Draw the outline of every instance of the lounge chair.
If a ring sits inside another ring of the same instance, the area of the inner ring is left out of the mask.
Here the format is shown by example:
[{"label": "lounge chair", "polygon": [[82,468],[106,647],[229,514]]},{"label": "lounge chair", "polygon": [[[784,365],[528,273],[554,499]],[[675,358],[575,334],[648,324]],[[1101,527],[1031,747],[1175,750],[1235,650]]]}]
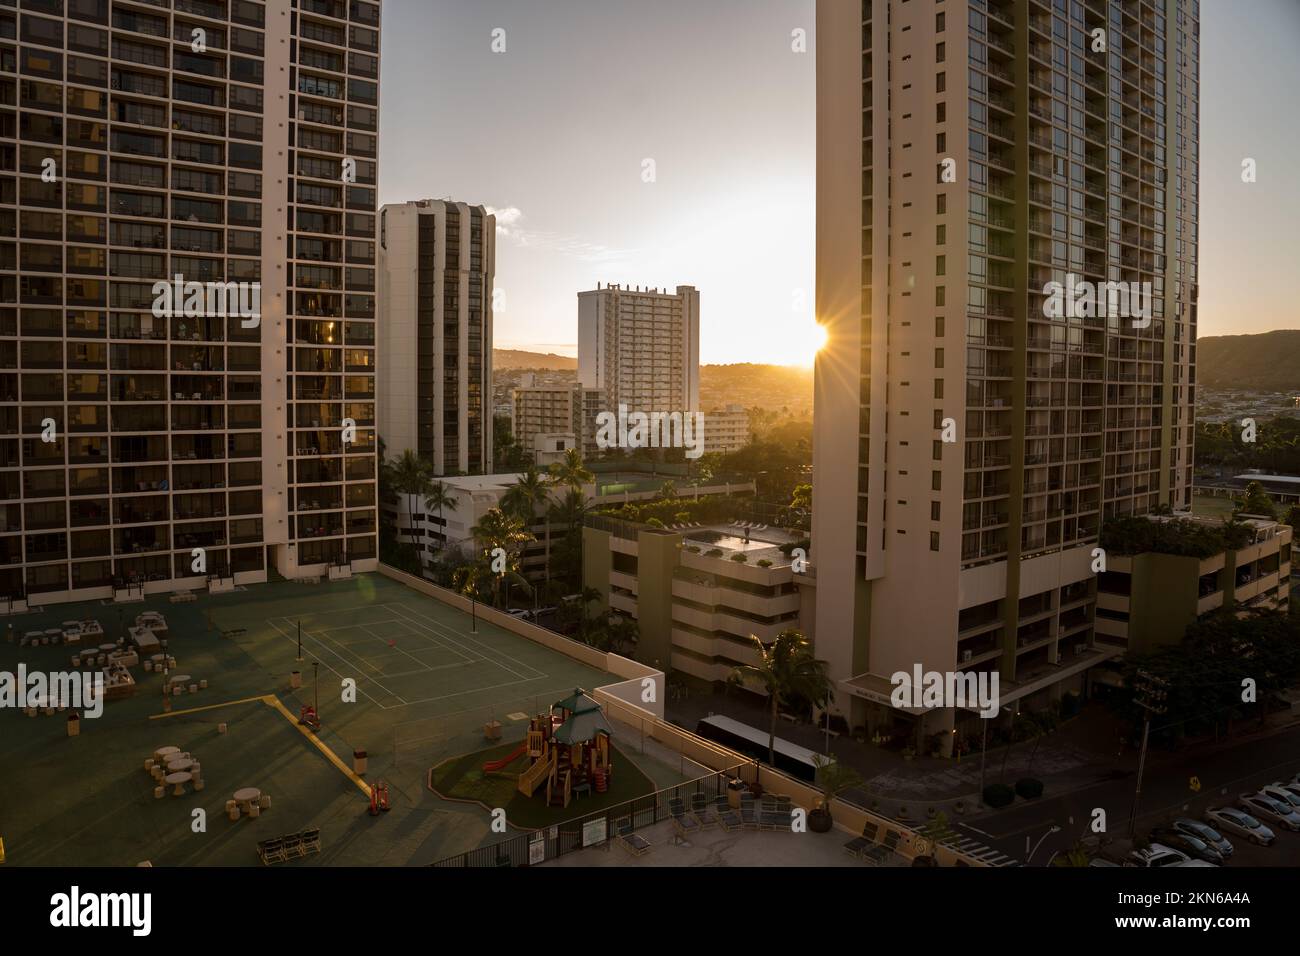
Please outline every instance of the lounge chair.
[{"label": "lounge chair", "polygon": [[879,824],[868,822],[864,825],[862,835],[847,842],[843,845],[846,852],[859,859],[866,849],[874,845],[879,828]]},{"label": "lounge chair", "polygon": [[743,829],[744,823],[741,813],[731,807],[726,796],[722,795],[715,798],[715,806],[719,821],[724,830],[730,832]]},{"label": "lounge chair", "polygon": [[895,852],[901,837],[900,831],[888,830],[882,843],[867,847],[861,854],[862,858],[878,866],[887,864],[892,856],[896,856]]},{"label": "lounge chair", "polygon": [[692,813],[704,829],[711,829],[719,824],[718,816],[714,808],[709,805],[707,796],[703,793],[697,791],[692,797]]},{"label": "lounge chair", "polygon": [[631,817],[625,817],[615,822],[617,842],[634,856],[640,856],[650,851],[653,845],[633,831]]},{"label": "lounge chair", "polygon": [[771,831],[782,829],[785,822],[781,819],[775,795],[771,794],[764,794],[760,803],[759,825],[761,830],[767,830]]},{"label": "lounge chair", "polygon": [[756,830],[760,828],[758,806],[753,794],[745,791],[741,796],[741,814],[745,829]]},{"label": "lounge chair", "polygon": [[672,798],[669,802],[669,810],[675,829],[683,836],[694,833],[702,829],[700,822],[686,810],[684,801],[679,798]]}]

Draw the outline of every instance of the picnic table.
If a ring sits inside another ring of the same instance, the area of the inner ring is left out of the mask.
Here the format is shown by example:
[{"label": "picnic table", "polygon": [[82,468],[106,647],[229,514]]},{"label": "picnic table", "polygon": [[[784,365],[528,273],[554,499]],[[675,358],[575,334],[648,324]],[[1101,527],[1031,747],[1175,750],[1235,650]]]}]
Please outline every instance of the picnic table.
[{"label": "picnic table", "polygon": [[261,792],[258,788],[242,788],[234,792],[233,798],[243,812],[247,813],[251,811],[252,807],[261,797]]},{"label": "picnic table", "polygon": [[174,787],[172,796],[181,796],[185,794],[184,784],[190,782],[192,778],[192,774],[186,771],[177,771],[179,772],[168,773],[164,778],[164,782]]},{"label": "picnic table", "polygon": [[170,773],[190,771],[194,764],[193,759],[189,758],[177,757],[166,762],[166,770]]},{"label": "picnic table", "polygon": [[154,754],[155,760],[165,763],[168,758],[173,757],[181,752],[179,747],[173,746],[165,746],[155,749]]}]

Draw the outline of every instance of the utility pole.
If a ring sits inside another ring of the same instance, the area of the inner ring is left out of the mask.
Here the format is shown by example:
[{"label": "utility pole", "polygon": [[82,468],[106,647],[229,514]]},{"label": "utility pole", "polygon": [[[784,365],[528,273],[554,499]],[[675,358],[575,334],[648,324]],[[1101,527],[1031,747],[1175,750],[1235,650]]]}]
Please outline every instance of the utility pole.
[{"label": "utility pole", "polygon": [[1138,670],[1135,692],[1135,703],[1144,710],[1144,722],[1135,793],[1129,824],[1129,839],[1134,841],[1136,834],[1136,823],[1140,802],[1142,782],[1149,738],[1150,723],[1152,714],[1162,715],[1168,710],[1165,704],[1168,694],[1168,682],[1144,670]]}]

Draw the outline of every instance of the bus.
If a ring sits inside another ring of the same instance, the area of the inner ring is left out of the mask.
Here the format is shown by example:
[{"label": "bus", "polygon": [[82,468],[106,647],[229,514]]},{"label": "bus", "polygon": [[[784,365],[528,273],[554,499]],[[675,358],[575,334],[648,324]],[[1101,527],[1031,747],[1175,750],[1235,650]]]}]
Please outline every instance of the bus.
[{"label": "bus", "polygon": [[[769,755],[769,734],[728,717],[714,714],[701,719],[697,725],[696,732],[699,736],[766,763]],[[795,778],[809,782],[815,782],[817,768],[814,752],[776,736],[774,743],[776,768]]]}]

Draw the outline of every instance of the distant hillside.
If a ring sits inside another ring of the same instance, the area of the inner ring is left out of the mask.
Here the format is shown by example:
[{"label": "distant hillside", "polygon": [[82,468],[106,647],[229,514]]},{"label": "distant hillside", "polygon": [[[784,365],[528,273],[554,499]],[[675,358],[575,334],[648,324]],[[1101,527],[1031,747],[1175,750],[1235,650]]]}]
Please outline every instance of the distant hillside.
[{"label": "distant hillside", "polygon": [[1197,383],[1214,388],[1238,388],[1265,391],[1283,391],[1300,390],[1300,330],[1277,330],[1272,332],[1250,335],[1200,337],[1197,342]]},{"label": "distant hillside", "polygon": [[755,406],[772,410],[786,409],[792,412],[811,408],[813,395],[813,377],[811,368],[788,366],[745,363],[726,365],[701,365],[701,406],[708,409],[734,404],[749,407]]},{"label": "distant hillside", "polygon": [[493,349],[493,364],[495,369],[528,369],[577,370],[577,359],[552,353],[539,353],[519,350]]}]

